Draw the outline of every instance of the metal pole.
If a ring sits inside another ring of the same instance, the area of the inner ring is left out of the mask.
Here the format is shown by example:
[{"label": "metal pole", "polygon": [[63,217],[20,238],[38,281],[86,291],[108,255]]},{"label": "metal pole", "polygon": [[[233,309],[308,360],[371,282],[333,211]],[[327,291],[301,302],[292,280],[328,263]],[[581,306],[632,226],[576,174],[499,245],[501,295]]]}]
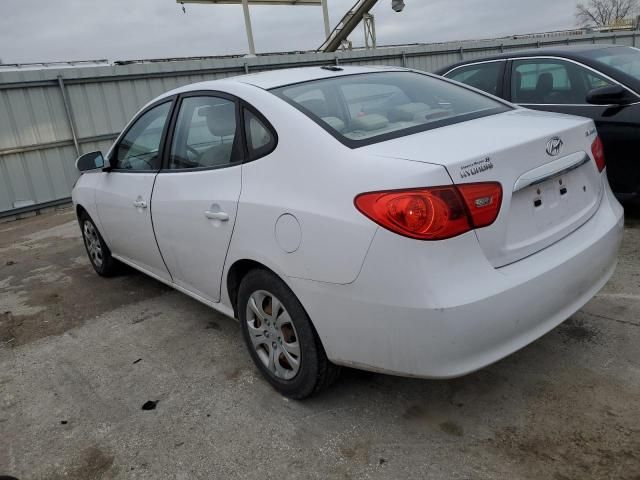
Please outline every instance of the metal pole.
[{"label": "metal pole", "polygon": [[368,13],[363,16],[363,20],[365,31],[365,40],[366,48],[369,48],[369,43],[367,39],[367,31],[369,37],[371,41],[372,48],[376,49],[377,43],[375,27],[375,19],[373,15]]},{"label": "metal pole", "polygon": [[[363,17],[364,36],[365,38],[365,46],[366,50],[371,48],[370,43],[371,33],[370,26],[370,19],[371,21],[369,14],[364,14]],[[371,43],[373,43],[372,39]]]},{"label": "metal pole", "polygon": [[249,46],[249,50],[251,55],[255,55],[255,48],[252,30],[249,8],[248,0],[242,0],[244,16],[246,32]]},{"label": "metal pole", "polygon": [[336,51],[353,31],[361,21],[363,14],[368,13],[379,0],[359,0],[357,4],[343,17],[333,31],[333,36],[326,40],[318,49],[319,50],[327,53]]},{"label": "metal pole", "polygon": [[321,0],[322,2],[323,16],[324,20],[325,34],[325,39],[328,39],[330,35],[331,30],[330,27],[330,23],[328,9],[328,0]]},{"label": "metal pole", "polygon": [[77,138],[75,124],[70,104],[69,103],[64,82],[62,75],[58,75],[57,78],[61,93],[63,102],[65,108],[66,114],[71,132],[73,141],[75,147],[76,153],[79,157],[80,151],[79,144]]}]

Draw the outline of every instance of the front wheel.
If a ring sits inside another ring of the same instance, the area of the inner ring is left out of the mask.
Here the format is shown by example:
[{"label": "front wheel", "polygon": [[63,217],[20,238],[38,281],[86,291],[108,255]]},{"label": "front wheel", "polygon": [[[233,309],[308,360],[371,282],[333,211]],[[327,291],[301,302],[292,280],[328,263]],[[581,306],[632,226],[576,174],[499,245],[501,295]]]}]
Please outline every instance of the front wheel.
[{"label": "front wheel", "polygon": [[107,277],[112,276],[117,273],[118,267],[118,262],[112,257],[109,249],[91,218],[83,211],[79,218],[84,244],[90,261],[94,269],[99,275]]},{"label": "front wheel", "polygon": [[301,399],[317,393],[331,384],[337,377],[340,369],[328,360],[324,349],[306,312],[291,290],[274,274],[265,270],[253,270],[247,274],[241,282],[238,294],[238,312],[244,339],[254,362],[268,382],[283,395],[297,399]]}]

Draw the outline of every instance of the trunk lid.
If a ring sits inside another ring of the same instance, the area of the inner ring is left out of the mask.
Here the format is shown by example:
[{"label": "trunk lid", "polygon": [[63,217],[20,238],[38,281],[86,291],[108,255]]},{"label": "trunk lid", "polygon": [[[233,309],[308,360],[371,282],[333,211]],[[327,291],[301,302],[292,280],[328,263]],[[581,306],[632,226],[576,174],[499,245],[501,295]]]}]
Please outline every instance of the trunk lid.
[{"label": "trunk lid", "polygon": [[590,119],[522,109],[517,109],[509,112],[449,126],[363,147],[370,154],[441,165],[445,166],[454,184],[497,181],[503,186],[503,197],[499,216],[492,225],[475,230],[480,245],[491,264],[497,268],[526,257],[558,241],[579,227],[591,217],[598,207],[603,189],[603,179],[591,155],[591,145],[596,136],[594,124]]}]

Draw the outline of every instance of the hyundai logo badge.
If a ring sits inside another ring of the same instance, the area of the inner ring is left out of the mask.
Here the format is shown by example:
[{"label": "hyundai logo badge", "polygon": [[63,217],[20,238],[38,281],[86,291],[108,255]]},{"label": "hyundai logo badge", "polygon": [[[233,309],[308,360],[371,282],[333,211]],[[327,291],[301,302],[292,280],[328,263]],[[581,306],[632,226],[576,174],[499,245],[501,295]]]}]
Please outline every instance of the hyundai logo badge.
[{"label": "hyundai logo badge", "polygon": [[554,137],[547,142],[546,151],[548,155],[552,156],[556,156],[560,153],[563,146],[563,141],[558,137]]}]

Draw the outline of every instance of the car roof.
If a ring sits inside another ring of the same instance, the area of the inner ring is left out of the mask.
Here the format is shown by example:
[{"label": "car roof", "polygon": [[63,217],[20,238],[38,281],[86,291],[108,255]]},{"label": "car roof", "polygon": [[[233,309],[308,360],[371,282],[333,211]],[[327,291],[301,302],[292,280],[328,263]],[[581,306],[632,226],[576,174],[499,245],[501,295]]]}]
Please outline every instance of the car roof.
[{"label": "car roof", "polygon": [[341,66],[330,65],[326,66],[287,68],[229,77],[215,80],[204,81],[185,85],[166,92],[148,103],[145,107],[158,101],[171,96],[201,90],[225,91],[227,87],[239,83],[254,86],[265,90],[293,84],[316,80],[358,74],[394,71],[412,71],[405,68],[389,66]]},{"label": "car roof", "polygon": [[234,77],[230,79],[235,81],[253,85],[265,89],[270,89],[293,84],[322,79],[331,78],[348,75],[371,73],[385,71],[406,71],[407,69],[389,66],[351,66],[330,65],[326,66],[292,68],[281,69],[255,73]]},{"label": "car roof", "polygon": [[633,50],[633,48],[625,45],[613,44],[606,44],[598,45],[593,44],[589,45],[561,46],[522,50],[521,51],[515,50],[492,56],[471,59],[455,63],[433,72],[437,75],[444,75],[456,68],[463,66],[491,61],[533,57],[554,57],[563,58],[581,63],[614,79],[637,93],[640,93],[640,80],[622,71],[604,63],[598,61],[588,54],[591,52],[601,52],[608,49],[626,49]]},{"label": "car roof", "polygon": [[164,98],[178,94],[201,90],[218,90],[225,91],[225,86],[241,83],[254,86],[265,90],[293,84],[316,80],[358,74],[394,71],[412,71],[405,68],[389,66],[344,66],[329,65],[323,66],[292,68],[286,68],[230,77],[219,79],[188,84],[166,92],[152,101],[148,105]]},{"label": "car roof", "polygon": [[562,46],[550,47],[511,51],[497,55],[490,56],[472,59],[455,63],[440,69],[436,73],[441,75],[459,66],[487,61],[507,59],[517,57],[528,57],[555,56],[578,60],[585,60],[585,53],[612,48],[620,47],[621,45],[610,44],[602,45],[595,45],[584,45]]}]

